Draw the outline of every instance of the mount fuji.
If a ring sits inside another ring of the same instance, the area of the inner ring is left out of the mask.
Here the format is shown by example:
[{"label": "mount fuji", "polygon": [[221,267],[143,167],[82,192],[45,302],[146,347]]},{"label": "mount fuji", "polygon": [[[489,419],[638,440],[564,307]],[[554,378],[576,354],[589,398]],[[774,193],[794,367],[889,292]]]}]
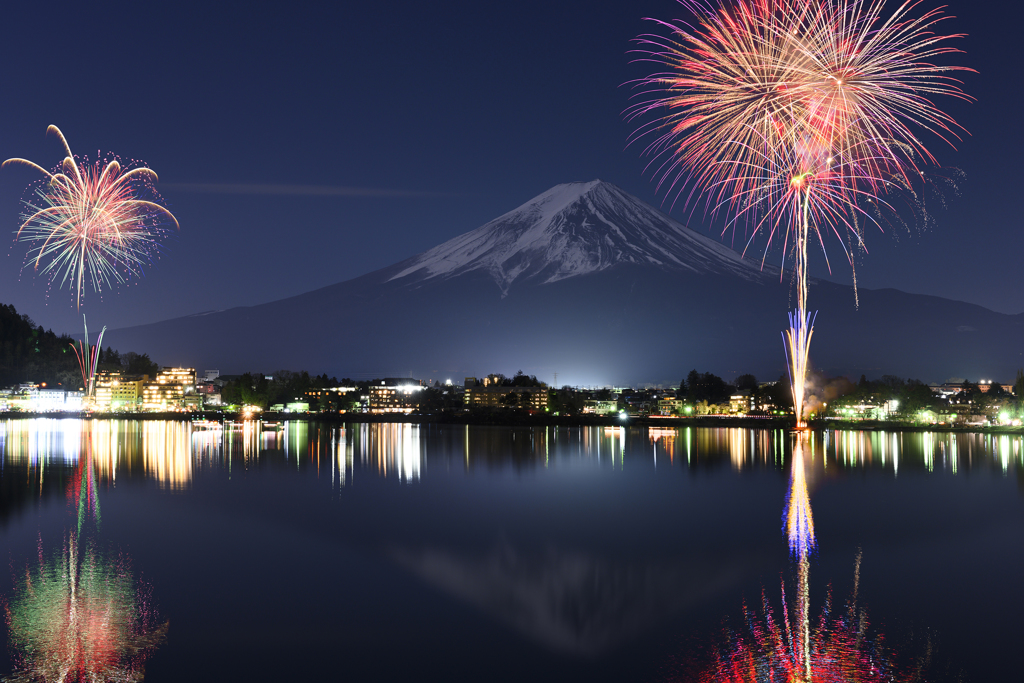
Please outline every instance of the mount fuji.
[{"label": "mount fuji", "polygon": [[[221,373],[290,369],[357,378],[409,376],[442,380],[521,370],[544,381],[582,385],[658,383],[675,384],[691,369],[711,371],[728,379],[747,372],[772,380],[786,372],[781,334],[791,302],[789,278],[693,231],[610,183],[596,181],[561,184],[482,226],[399,263],[322,289],[266,304],[206,313],[107,332],[107,342],[118,349],[145,352],[162,364],[221,369]],[[811,348],[812,365],[828,375],[892,374],[935,382],[953,376],[1010,380],[1024,363],[1024,315],[1003,315],[972,304],[890,290],[861,290],[858,310],[850,287],[818,280],[811,285],[810,303],[821,310]]]},{"label": "mount fuji", "polygon": [[588,183],[569,183],[556,186],[520,207],[474,230],[410,259],[389,281],[409,278],[413,281],[452,277],[476,271],[489,274],[505,296],[516,279],[542,284],[600,272],[623,264],[644,265],[696,274],[734,275],[751,282],[761,282],[763,274],[751,262],[741,259],[737,253],[684,227],[667,216],[611,184],[596,180]]}]

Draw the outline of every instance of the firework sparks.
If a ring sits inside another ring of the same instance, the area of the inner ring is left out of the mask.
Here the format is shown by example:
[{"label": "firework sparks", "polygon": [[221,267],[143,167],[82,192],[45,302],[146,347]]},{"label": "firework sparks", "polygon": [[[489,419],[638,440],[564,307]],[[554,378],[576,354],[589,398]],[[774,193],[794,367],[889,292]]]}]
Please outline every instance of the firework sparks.
[{"label": "firework sparks", "polygon": [[783,585],[783,607],[780,619],[763,594],[761,612],[744,607],[745,628],[728,632],[726,642],[720,648],[713,662],[696,677],[700,683],[828,683],[842,681],[856,681],[867,683],[920,680],[912,671],[904,672],[894,664],[892,656],[882,648],[882,636],[870,637],[865,612],[856,610],[851,602],[846,610],[834,610],[827,604],[807,634],[807,658],[801,657],[800,637],[790,625],[785,604],[785,589]]},{"label": "firework sparks", "polygon": [[870,634],[866,614],[857,608],[857,585],[859,581],[860,555],[856,559],[854,591],[844,610],[834,609],[829,596],[818,618],[811,619],[809,592],[809,573],[810,555],[816,545],[810,502],[807,488],[804,455],[808,447],[806,432],[795,435],[788,501],[784,526],[792,556],[797,562],[797,594],[791,603],[787,600],[786,585],[782,584],[782,612],[778,616],[762,591],[760,611],[744,606],[744,627],[737,630],[729,629],[710,666],[704,667],[695,678],[702,683],[829,683],[839,681],[860,681],[866,683],[920,680],[920,672],[902,671],[894,664],[892,654],[882,649],[882,636]]},{"label": "firework sparks", "polygon": [[155,611],[150,607],[146,589],[136,584],[127,561],[122,558],[110,558],[98,550],[93,542],[83,540],[83,525],[88,520],[99,521],[99,502],[89,436],[84,434],[83,451],[67,489],[68,502],[76,510],[77,526],[67,534],[61,551],[46,560],[41,549],[37,567],[29,568],[15,582],[14,595],[7,601],[6,614],[11,647],[19,663],[15,672],[2,680],[13,682],[44,681],[106,681],[135,682],[143,679],[145,661],[151,651],[164,640],[168,623],[157,624]]},{"label": "firework sparks", "polygon": [[117,159],[106,161],[77,160],[60,130],[52,124],[46,131],[56,135],[62,143],[67,156],[53,173],[28,160],[17,158],[7,159],[2,165],[25,165],[42,173],[46,178],[35,190],[34,197],[25,201],[26,209],[16,238],[33,244],[28,256],[35,269],[47,275],[62,288],[66,285],[76,293],[76,306],[80,308],[84,290],[89,282],[96,293],[142,274],[144,268],[150,265],[161,249],[160,240],[171,223],[178,228],[176,218],[160,204],[161,198],[153,186],[158,176],[151,169],[141,166],[125,170]]},{"label": "firework sparks", "polygon": [[809,554],[815,546],[814,526],[804,468],[803,451],[806,439],[806,434],[799,434],[795,438],[786,524],[786,528],[791,553],[798,561],[798,576],[796,618],[798,638],[794,645],[794,658],[801,663],[805,681],[811,681],[811,632],[809,620]]},{"label": "firework sparks", "polygon": [[21,666],[7,681],[133,681],[142,680],[144,653],[160,642],[166,631],[166,625],[154,627],[147,625],[150,618],[149,610],[130,573],[120,561],[111,561],[90,545],[80,546],[77,534],[72,533],[59,554],[34,569],[27,569],[7,607],[7,616],[11,645],[19,655]]},{"label": "firework sparks", "polygon": [[967,68],[935,66],[935,60],[956,51],[947,41],[961,36],[940,34],[942,14],[938,9],[914,16],[921,2],[906,1],[890,16],[883,15],[884,0],[747,0],[716,7],[702,0],[679,0],[695,15],[695,22],[658,23],[670,36],[645,35],[637,39],[642,61],[652,62],[665,69],[639,81],[640,93],[625,115],[640,124],[629,142],[644,139],[659,189],[676,200],[703,197],[712,215],[725,214],[727,231],[745,225],[749,233],[744,253],[759,233],[766,236],[762,263],[774,241],[783,242],[783,262],[792,257],[798,299],[786,339],[798,426],[803,424],[803,392],[812,322],[807,306],[807,258],[809,241],[818,242],[824,254],[825,235],[832,232],[842,243],[852,267],[855,248],[863,248],[863,227],[896,210],[885,198],[891,191],[908,190],[924,175],[920,166],[936,162],[913,129],[925,130],[951,143],[958,139],[956,123],[932,103],[932,97],[944,95],[968,99],[951,73]]},{"label": "firework sparks", "polygon": [[83,381],[83,387],[87,398],[93,396],[95,388],[95,382],[97,366],[102,345],[102,341],[106,330],[106,325],[101,329],[95,345],[90,347],[88,329],[86,319],[83,314],[84,334],[84,341],[80,341],[77,348],[74,343],[70,344],[76,356]]}]

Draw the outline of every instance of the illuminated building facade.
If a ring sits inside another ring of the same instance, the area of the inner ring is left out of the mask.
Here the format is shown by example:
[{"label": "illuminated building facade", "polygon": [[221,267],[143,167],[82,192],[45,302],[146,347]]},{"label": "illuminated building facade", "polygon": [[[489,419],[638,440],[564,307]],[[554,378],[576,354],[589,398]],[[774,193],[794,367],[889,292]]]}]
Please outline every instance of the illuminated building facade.
[{"label": "illuminated building facade", "polygon": [[222,399],[220,387],[210,381],[197,380],[195,390],[196,394],[201,395],[203,405],[222,405]]},{"label": "illuminated building facade", "polygon": [[464,398],[467,407],[501,407],[524,408],[534,411],[546,411],[548,406],[548,389],[544,387],[496,386],[466,386]]},{"label": "illuminated building facade", "polygon": [[13,390],[4,392],[0,399],[0,409],[35,413],[56,412],[79,412],[82,408],[82,403],[84,392],[42,388],[34,384],[24,384]]},{"label": "illuminated building facade", "polygon": [[202,394],[194,393],[192,394],[185,394],[181,399],[181,406],[184,410],[193,411],[202,411],[204,407],[204,402],[205,396]]},{"label": "illuminated building facade", "polygon": [[753,401],[749,392],[741,392],[730,396],[730,413],[743,415],[749,413],[752,409]]},{"label": "illuminated building facade", "polygon": [[299,400],[286,403],[273,404],[268,407],[268,412],[301,413],[306,413],[310,412],[310,404],[305,401],[297,401]]},{"label": "illuminated building facade", "polygon": [[195,370],[191,368],[165,368],[157,374],[155,380],[144,383],[142,405],[145,410],[152,411],[158,411],[177,410],[183,408],[186,402],[184,396],[195,394]]},{"label": "illuminated building facade", "polygon": [[354,400],[359,387],[351,386],[309,389],[305,394],[306,401],[313,407],[326,412],[342,411],[353,406]]},{"label": "illuminated building facade", "polygon": [[584,402],[583,413],[588,414],[594,414],[603,415],[618,413],[618,404],[617,400],[603,400],[589,399]]},{"label": "illuminated building facade", "polygon": [[369,413],[410,413],[419,406],[418,393],[424,388],[417,380],[407,379],[385,379],[369,386]]},{"label": "illuminated building facade", "polygon": [[683,400],[677,399],[664,398],[658,400],[658,414],[665,416],[675,415],[679,415],[683,413]]},{"label": "illuminated building facade", "polygon": [[130,379],[119,372],[97,372],[92,405],[94,409],[102,411],[133,411],[138,408],[143,392],[143,387],[148,377],[144,375],[139,379]]}]

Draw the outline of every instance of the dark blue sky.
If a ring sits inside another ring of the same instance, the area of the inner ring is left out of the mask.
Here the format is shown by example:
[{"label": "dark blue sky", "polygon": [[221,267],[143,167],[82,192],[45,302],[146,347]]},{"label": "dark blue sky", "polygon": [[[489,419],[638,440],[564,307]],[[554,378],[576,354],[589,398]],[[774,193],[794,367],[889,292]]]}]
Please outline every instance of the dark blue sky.
[{"label": "dark blue sky", "polygon": [[[61,158],[59,142],[43,135],[48,123],[60,126],[79,155],[107,151],[143,160],[160,175],[160,188],[182,226],[159,263],[137,284],[97,296],[89,291],[83,309],[93,326],[121,327],[214,309],[261,303],[329,285],[389,265],[480,225],[560,182],[601,178],[660,206],[639,148],[624,148],[631,127],[621,119],[630,91],[621,84],[646,72],[629,61],[630,40],[649,28],[643,16],[671,19],[684,12],[674,0],[600,2],[527,0],[514,3],[445,2],[285,3],[271,9],[252,3],[80,3],[70,7],[23,3],[7,8],[0,41],[4,103],[0,116],[0,156],[24,156],[50,168]],[[971,134],[955,151],[936,142],[930,146],[942,163],[962,170],[958,193],[930,231],[868,234],[869,253],[857,269],[863,287],[889,287],[971,301],[1005,313],[1024,312],[1019,260],[1024,246],[1020,214],[1021,94],[1016,84],[1024,11],[1018,3],[950,2],[948,32],[968,32],[959,62],[980,72],[966,75],[965,89],[977,103],[941,102]],[[54,331],[78,331],[81,321],[68,290],[48,292],[47,282],[21,269],[27,247],[10,242],[0,269],[0,298]],[[0,171],[0,221],[14,237],[24,188],[34,177],[26,168]],[[677,210],[674,217],[713,237],[718,231]],[[849,280],[837,244],[831,244],[836,280]]]}]

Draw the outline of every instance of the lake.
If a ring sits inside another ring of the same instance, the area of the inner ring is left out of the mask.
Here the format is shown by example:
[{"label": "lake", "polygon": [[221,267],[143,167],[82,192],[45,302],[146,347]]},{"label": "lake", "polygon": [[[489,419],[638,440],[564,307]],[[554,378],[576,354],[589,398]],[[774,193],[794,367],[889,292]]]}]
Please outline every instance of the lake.
[{"label": "lake", "polygon": [[865,680],[987,681],[1015,678],[1024,602],[1024,443],[1019,435],[821,431],[798,438],[783,430],[630,427],[538,428],[305,422],[195,425],[186,421],[13,419],[0,422],[0,481],[4,562],[0,584],[7,620],[0,676],[12,680],[73,680],[224,681],[445,679],[455,681],[711,681],[737,677],[740,670],[789,675],[810,669],[816,681],[839,669]]}]

